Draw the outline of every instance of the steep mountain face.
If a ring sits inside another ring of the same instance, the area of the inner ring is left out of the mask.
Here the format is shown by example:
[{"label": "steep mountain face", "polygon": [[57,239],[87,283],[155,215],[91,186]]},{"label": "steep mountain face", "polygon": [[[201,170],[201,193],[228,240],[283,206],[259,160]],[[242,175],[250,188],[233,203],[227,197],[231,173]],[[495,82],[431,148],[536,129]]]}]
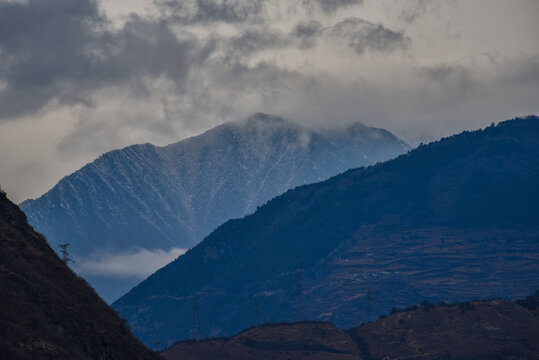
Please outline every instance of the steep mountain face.
[{"label": "steep mountain face", "polygon": [[[342,330],[330,323],[316,322],[303,322],[287,324],[270,324],[248,329],[233,337],[198,341],[186,341],[177,343],[161,353],[166,360],[195,360],[240,359],[246,360],[331,359],[339,360],[428,359],[531,359],[539,356],[539,339],[536,335],[539,331],[539,307],[525,307],[506,300],[489,300],[450,305],[433,306],[429,304],[392,315],[349,330]],[[538,297],[530,298],[536,305]]]},{"label": "steep mountain face", "polygon": [[147,349],[133,336],[123,320],[109,306],[105,304],[87,283],[72,272],[47,244],[45,239],[28,225],[24,213],[6,198],[5,194],[0,193],[0,355],[2,359],[18,360],[29,359],[115,359],[156,359],[160,358]]},{"label": "steep mountain face", "polygon": [[203,242],[151,276],[113,304],[128,321],[139,338],[148,343],[158,340],[165,343],[190,337],[195,317],[193,310],[194,298],[199,305],[200,327],[206,336],[230,335],[252,324],[256,308],[261,321],[285,321],[303,319],[330,321],[341,327],[350,327],[384,313],[393,307],[416,303],[424,299],[432,301],[453,301],[494,296],[513,297],[525,295],[539,286],[539,117],[529,117],[504,122],[483,130],[463,133],[416,149],[391,161],[366,168],[352,170],[323,182],[294,189],[272,200],[253,214],[242,219],[229,221],[210,234]]},{"label": "steep mountain face", "polygon": [[[387,131],[356,124],[340,131],[316,132],[306,129],[275,116],[256,114],[245,121],[221,125],[201,135],[164,147],[159,147],[148,144],[131,146],[121,150],[109,152],[62,180],[51,190],[36,200],[28,200],[20,205],[32,225],[47,237],[53,246],[64,243],[71,243],[70,249],[78,265],[86,258],[94,258],[138,248],[153,249],[190,248],[228,219],[240,217],[252,212],[260,205],[290,188],[322,180],[353,167],[372,164],[392,158],[406,151],[408,146]],[[107,295],[100,283],[87,273],[82,272],[103,295]]]}]

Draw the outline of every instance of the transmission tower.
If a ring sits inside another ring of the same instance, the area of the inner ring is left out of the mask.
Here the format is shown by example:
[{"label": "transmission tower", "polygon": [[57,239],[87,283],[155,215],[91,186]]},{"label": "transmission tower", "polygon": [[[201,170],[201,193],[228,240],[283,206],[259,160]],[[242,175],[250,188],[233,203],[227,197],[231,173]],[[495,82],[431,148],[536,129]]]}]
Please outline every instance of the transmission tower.
[{"label": "transmission tower", "polygon": [[196,340],[200,340],[202,337],[202,333],[200,319],[200,312],[199,297],[195,295],[194,300],[194,321],[192,331],[192,338]]},{"label": "transmission tower", "polygon": [[60,248],[61,257],[62,255],[62,259],[68,266],[69,262],[74,263],[74,261],[69,257],[69,253],[67,249],[71,244],[69,243],[64,243],[66,244],[61,244],[57,246]]}]

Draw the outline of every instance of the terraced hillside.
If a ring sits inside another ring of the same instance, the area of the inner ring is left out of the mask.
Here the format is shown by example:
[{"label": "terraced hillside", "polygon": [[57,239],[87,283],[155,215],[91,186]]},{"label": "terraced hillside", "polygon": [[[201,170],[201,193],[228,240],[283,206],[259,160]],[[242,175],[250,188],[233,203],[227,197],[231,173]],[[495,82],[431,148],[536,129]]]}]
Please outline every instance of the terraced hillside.
[{"label": "terraced hillside", "polygon": [[269,324],[248,329],[230,338],[226,338],[179,342],[161,353],[166,360],[215,360],[219,359],[268,360],[308,359],[313,360],[357,360],[410,359],[421,360],[444,359],[533,359],[539,356],[539,339],[536,335],[539,331],[539,298],[535,296],[519,303],[502,300],[474,301],[455,305],[425,303],[349,330],[343,330],[330,323],[320,322],[302,322],[286,324]]}]

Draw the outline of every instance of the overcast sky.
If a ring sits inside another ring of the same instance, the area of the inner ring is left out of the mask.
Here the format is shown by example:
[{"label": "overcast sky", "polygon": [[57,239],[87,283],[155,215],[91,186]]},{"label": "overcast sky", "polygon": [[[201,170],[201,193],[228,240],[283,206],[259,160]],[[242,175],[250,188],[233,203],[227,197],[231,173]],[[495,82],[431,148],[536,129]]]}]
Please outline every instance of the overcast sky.
[{"label": "overcast sky", "polygon": [[223,122],[242,119],[256,112],[267,112],[315,127],[360,121],[368,125],[386,128],[409,142],[479,128],[511,117],[539,112],[539,1],[531,0],[213,0],[0,0],[0,183],[13,201],[39,196],[63,177],[107,151],[135,143],[167,144],[201,132]]}]

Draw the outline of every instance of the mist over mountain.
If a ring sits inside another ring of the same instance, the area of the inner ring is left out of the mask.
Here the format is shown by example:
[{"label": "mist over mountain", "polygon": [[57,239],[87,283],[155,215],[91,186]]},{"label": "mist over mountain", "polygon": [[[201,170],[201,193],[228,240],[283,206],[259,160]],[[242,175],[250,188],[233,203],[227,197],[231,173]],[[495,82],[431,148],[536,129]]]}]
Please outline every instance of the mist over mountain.
[{"label": "mist over mountain", "polygon": [[191,337],[196,316],[193,310],[195,299],[199,309],[201,331],[207,336],[230,335],[253,324],[255,308],[261,322],[306,319],[330,321],[341,327],[350,327],[389,311],[392,307],[418,303],[424,299],[432,301],[454,301],[493,296],[514,297],[526,295],[539,287],[539,118],[531,116],[503,122],[482,130],[462,133],[418,148],[393,160],[370,167],[351,170],[323,182],[296,188],[270,201],[253,214],[242,219],[229,221],[210,234],[205,240],[170,264],[155,273],[112,305],[128,320],[135,334],[147,344],[157,341],[167,343]]},{"label": "mist over mountain", "polygon": [[75,269],[87,278],[106,299],[114,300],[150,273],[193,246],[226,220],[241,217],[252,212],[260,205],[290,188],[326,179],[350,168],[372,164],[392,158],[406,151],[409,146],[385,130],[368,127],[358,123],[339,130],[315,131],[309,130],[277,116],[256,114],[243,121],[224,124],[195,137],[162,147],[149,144],[135,145],[119,150],[109,152],[60,181],[54,188],[36,200],[28,200],[20,204],[31,224],[49,240],[53,248],[62,243],[71,243],[70,250],[75,260]]},{"label": "mist over mountain", "polygon": [[148,360],[160,358],[146,348],[133,336],[125,323],[95,292],[86,282],[75,274],[55,253],[49,246],[43,236],[37,233],[28,225],[24,213],[14,204],[9,201],[4,193],[0,193],[0,358],[13,360],[56,359],[60,360],[79,359],[125,360],[130,359]]}]

